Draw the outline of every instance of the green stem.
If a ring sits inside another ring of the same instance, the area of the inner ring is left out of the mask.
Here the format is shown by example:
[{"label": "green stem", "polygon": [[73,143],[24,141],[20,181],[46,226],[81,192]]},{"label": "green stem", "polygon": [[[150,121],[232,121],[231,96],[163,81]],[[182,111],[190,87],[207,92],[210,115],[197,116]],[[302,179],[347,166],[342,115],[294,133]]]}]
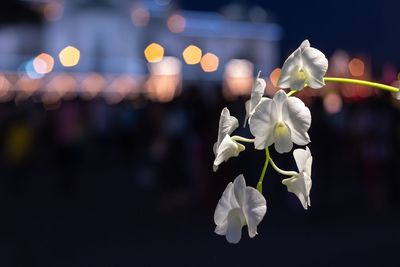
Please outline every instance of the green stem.
[{"label": "green stem", "polygon": [[299,91],[297,90],[291,90],[287,95],[287,96],[291,96]]},{"label": "green stem", "polygon": [[256,139],[250,139],[235,135],[236,136],[232,136],[231,139],[231,140],[236,141],[240,141],[250,143],[254,143],[254,140]]},{"label": "green stem", "polygon": [[268,164],[270,160],[269,150],[267,146],[265,150],[266,156],[265,162],[264,164],[260,178],[257,184],[257,189],[261,194],[262,192],[262,185],[266,172]]},{"label": "green stem", "polygon": [[272,167],[279,173],[286,176],[297,176],[298,174],[297,172],[293,171],[285,171],[283,170],[278,167],[277,166],[274,162],[272,158],[269,159],[270,162]]},{"label": "green stem", "polygon": [[399,92],[399,88],[378,83],[366,81],[362,80],[345,78],[331,77],[325,77],[324,80],[326,82],[330,82],[343,83],[360,85],[367,86],[375,88],[392,92]]}]

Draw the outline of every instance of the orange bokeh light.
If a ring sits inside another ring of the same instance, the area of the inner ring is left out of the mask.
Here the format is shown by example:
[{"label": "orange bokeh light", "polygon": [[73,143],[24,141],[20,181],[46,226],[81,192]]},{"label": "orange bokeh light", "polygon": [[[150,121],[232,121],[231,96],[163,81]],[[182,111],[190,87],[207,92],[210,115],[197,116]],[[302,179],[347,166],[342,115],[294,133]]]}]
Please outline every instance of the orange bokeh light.
[{"label": "orange bokeh light", "polygon": [[178,14],[174,14],[170,16],[167,21],[167,26],[170,31],[174,33],[179,33],[184,31],[186,26],[186,19],[182,16]]},{"label": "orange bokeh light", "polygon": [[33,66],[35,70],[38,74],[46,74],[52,71],[52,70],[54,66],[54,60],[52,56],[46,53],[42,53],[35,57],[33,61]]},{"label": "orange bokeh light", "polygon": [[200,63],[202,68],[204,72],[213,72],[217,70],[219,65],[219,59],[215,54],[211,53],[206,53],[201,59]]},{"label": "orange bokeh light", "polygon": [[272,85],[276,87],[277,85],[277,83],[281,74],[281,69],[279,68],[274,69],[272,72],[271,72],[269,77],[271,81]]},{"label": "orange bokeh light", "polygon": [[201,60],[202,56],[202,50],[198,47],[194,45],[188,45],[190,46],[186,47],[182,54],[185,62],[190,65],[198,64]]},{"label": "orange bokeh light", "polygon": [[154,43],[152,43],[146,47],[144,51],[144,54],[147,61],[151,63],[158,62],[162,60],[164,56],[164,49],[160,44]]},{"label": "orange bokeh light", "polygon": [[365,65],[364,63],[361,59],[355,58],[351,60],[348,65],[348,68],[351,75],[356,77],[361,76],[363,75],[365,70]]}]

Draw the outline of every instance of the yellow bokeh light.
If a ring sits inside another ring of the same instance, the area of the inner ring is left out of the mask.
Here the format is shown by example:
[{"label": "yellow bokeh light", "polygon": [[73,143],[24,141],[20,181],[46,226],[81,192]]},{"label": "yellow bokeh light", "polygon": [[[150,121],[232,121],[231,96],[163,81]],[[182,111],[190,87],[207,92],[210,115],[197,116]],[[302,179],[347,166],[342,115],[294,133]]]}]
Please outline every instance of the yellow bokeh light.
[{"label": "yellow bokeh light", "polygon": [[59,59],[61,63],[64,67],[72,67],[78,64],[80,57],[80,51],[76,48],[72,46],[66,46],[59,54]]},{"label": "yellow bokeh light", "polygon": [[206,53],[201,59],[200,63],[202,68],[204,72],[213,72],[217,70],[219,65],[219,59],[215,54],[211,53]]},{"label": "yellow bokeh light", "polygon": [[40,53],[33,61],[33,66],[35,70],[38,74],[46,74],[52,71],[52,70],[54,66],[54,60],[52,56],[46,53]]},{"label": "yellow bokeh light", "polygon": [[186,26],[186,21],[184,17],[180,15],[176,14],[174,14],[170,16],[167,21],[167,26],[170,31],[174,33],[179,33],[184,31]]},{"label": "yellow bokeh light", "polygon": [[355,58],[351,60],[348,65],[348,68],[351,75],[356,77],[361,76],[364,74],[365,69],[365,65],[361,59]]},{"label": "yellow bokeh light", "polygon": [[151,63],[158,62],[162,60],[164,55],[164,49],[160,44],[154,43],[152,43],[146,47],[144,51],[144,54],[147,61]]},{"label": "yellow bokeh light", "polygon": [[185,62],[190,65],[198,64],[201,60],[202,56],[202,50],[198,47],[194,45],[189,45],[183,52],[182,54]]}]

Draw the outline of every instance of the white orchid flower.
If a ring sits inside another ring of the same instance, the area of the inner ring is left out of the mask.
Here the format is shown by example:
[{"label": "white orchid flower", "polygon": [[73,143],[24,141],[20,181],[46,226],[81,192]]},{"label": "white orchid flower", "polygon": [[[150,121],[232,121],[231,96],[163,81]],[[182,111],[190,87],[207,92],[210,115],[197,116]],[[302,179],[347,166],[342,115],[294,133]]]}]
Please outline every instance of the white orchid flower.
[{"label": "white orchid flower", "polygon": [[250,100],[246,101],[245,105],[246,113],[244,127],[246,126],[247,121],[252,115],[253,114],[256,107],[260,102],[263,97],[266,85],[265,79],[259,78],[260,74],[261,73],[259,73],[252,89]]},{"label": "white orchid flower", "polygon": [[294,150],[293,154],[296,162],[297,167],[299,171],[298,175],[283,180],[282,184],[286,185],[289,192],[294,193],[299,199],[304,209],[306,209],[311,205],[310,196],[310,192],[312,184],[311,176],[312,156],[310,151],[308,147],[305,149],[298,149]]},{"label": "white orchid flower", "polygon": [[231,139],[230,135],[239,125],[238,121],[235,117],[231,116],[229,110],[225,107],[222,111],[220,117],[218,134],[217,141],[214,145],[213,151],[214,149],[215,159],[213,165],[214,172],[217,171],[219,165],[223,162],[227,160],[232,157],[237,157],[241,151],[245,150],[245,146]]},{"label": "white orchid flower", "polygon": [[323,87],[325,84],[323,78],[328,68],[328,61],[322,52],[310,46],[309,40],[305,40],[285,61],[282,68],[280,77],[277,84],[281,88],[290,88],[296,90],[302,90],[306,86],[316,89]]},{"label": "white orchid flower", "polygon": [[252,239],[257,233],[257,227],[265,215],[267,210],[266,201],[262,194],[254,188],[247,186],[243,175],[239,175],[234,181],[229,183],[222,195],[217,205],[214,215],[214,219],[216,226],[215,233],[226,236],[227,241],[230,243],[237,243],[241,240],[242,227],[246,225],[248,226],[248,234]]},{"label": "white orchid flower", "polygon": [[282,90],[279,90],[274,96],[272,100],[268,98],[261,100],[261,102],[256,108],[249,122],[251,132],[255,137],[254,145],[256,149],[263,149],[275,143],[275,148],[278,153],[284,153],[289,152],[292,148],[294,143],[298,145],[305,145],[309,143],[310,139],[307,132],[311,124],[311,115],[310,111],[299,98],[293,97],[288,97],[286,93]]}]

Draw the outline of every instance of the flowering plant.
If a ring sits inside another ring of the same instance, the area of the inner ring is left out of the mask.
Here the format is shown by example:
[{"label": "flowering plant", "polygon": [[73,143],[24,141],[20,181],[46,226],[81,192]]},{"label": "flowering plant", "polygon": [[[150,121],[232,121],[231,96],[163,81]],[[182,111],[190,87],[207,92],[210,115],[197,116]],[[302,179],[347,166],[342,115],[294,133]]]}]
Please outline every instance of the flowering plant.
[{"label": "flowering plant", "polygon": [[[220,235],[225,235],[228,243],[238,243],[241,238],[242,227],[247,225],[249,235],[252,239],[257,233],[257,227],[267,212],[266,200],[262,194],[263,179],[270,164],[274,170],[288,178],[282,180],[282,184],[286,186],[288,191],[296,195],[304,209],[311,207],[310,192],[312,185],[311,173],[313,157],[307,144],[311,141],[308,132],[311,125],[311,113],[307,106],[298,98],[293,95],[307,87],[318,89],[323,87],[328,82],[348,83],[368,86],[392,92],[399,93],[399,89],[388,85],[361,80],[333,77],[325,77],[328,67],[328,61],[323,53],[317,49],[310,46],[309,40],[305,40],[285,61],[277,85],[283,89],[278,90],[272,98],[264,97],[266,82],[258,76],[254,83],[250,98],[245,105],[246,115],[244,125],[248,124],[254,139],[250,139],[235,135],[230,136],[239,125],[238,120],[232,116],[227,108],[223,109],[220,117],[217,141],[214,145],[215,159],[212,167],[216,172],[219,165],[232,157],[237,157],[246,147],[238,142],[253,143],[256,150],[265,150],[265,162],[256,188],[247,186],[243,175],[239,175],[234,181],[229,183],[222,195],[215,210],[214,219],[216,226],[215,232]],[[305,149],[299,148],[292,151],[298,171],[286,171],[279,168],[270,156],[269,147],[273,145],[276,151],[281,154],[290,152],[293,148],[293,143],[299,146],[306,146]],[[289,92],[282,90],[290,88]]]}]

